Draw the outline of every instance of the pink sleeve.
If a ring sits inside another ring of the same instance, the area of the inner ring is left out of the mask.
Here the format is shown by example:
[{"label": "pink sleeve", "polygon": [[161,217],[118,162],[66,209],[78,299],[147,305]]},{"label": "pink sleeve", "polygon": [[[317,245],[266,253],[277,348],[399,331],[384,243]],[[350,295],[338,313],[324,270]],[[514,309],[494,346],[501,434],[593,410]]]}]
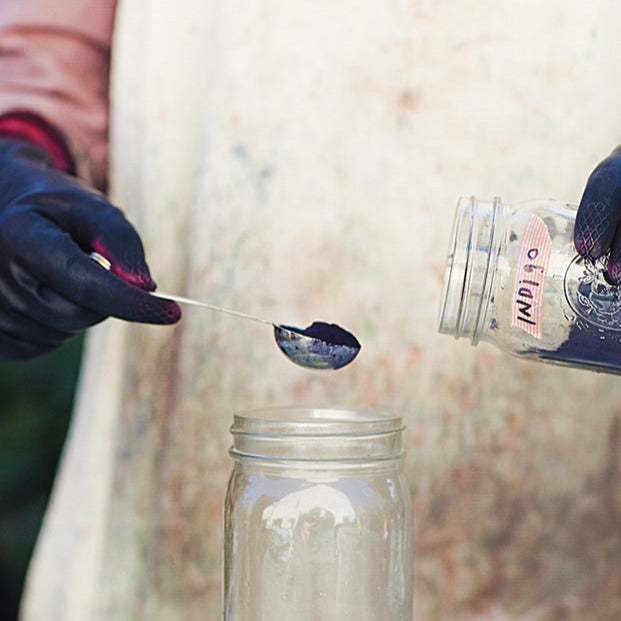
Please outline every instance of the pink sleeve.
[{"label": "pink sleeve", "polygon": [[116,0],[0,0],[0,114],[15,111],[35,113],[57,128],[65,139],[78,174],[100,188],[105,188],[107,169],[108,133],[108,93],[110,48]]}]

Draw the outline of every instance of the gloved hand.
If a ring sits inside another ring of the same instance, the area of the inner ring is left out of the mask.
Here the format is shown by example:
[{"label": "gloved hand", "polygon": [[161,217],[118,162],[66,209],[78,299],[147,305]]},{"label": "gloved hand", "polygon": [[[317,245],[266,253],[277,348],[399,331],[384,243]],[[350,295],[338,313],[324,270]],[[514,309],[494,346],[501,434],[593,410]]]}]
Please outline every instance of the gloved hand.
[{"label": "gloved hand", "polygon": [[618,147],[593,170],[587,182],[576,217],[574,232],[574,242],[577,252],[581,255],[594,261],[609,252],[607,263],[607,278],[614,284],[621,284],[621,147]]},{"label": "gloved hand", "polygon": [[[139,236],[120,210],[109,203],[104,195],[90,188],[74,177],[55,170],[47,153],[30,142],[0,138],[0,359],[27,359],[55,349],[70,337],[110,316],[132,321],[157,324],[172,324],[179,320],[182,312],[176,303],[151,296],[148,292],[156,288],[148,269]],[[93,250],[110,260],[111,268],[108,272],[88,257]]]}]

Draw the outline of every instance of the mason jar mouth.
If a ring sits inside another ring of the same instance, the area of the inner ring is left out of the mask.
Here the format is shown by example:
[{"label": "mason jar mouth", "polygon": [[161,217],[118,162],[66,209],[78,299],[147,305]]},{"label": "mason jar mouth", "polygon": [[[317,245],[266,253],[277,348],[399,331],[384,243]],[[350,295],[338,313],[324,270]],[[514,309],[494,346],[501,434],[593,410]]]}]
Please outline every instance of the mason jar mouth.
[{"label": "mason jar mouth", "polygon": [[279,406],[241,411],[234,415],[234,420],[230,430],[234,441],[229,453],[234,457],[295,461],[373,461],[402,458],[401,436],[404,428],[401,417],[373,409],[350,409],[318,407]]},{"label": "mason jar mouth", "polygon": [[440,333],[454,335],[456,339],[470,336],[473,344],[478,342],[485,313],[484,311],[491,288],[493,277],[490,265],[495,255],[495,249],[498,244],[498,235],[495,234],[498,214],[502,205],[498,197],[492,202],[480,202],[475,197],[459,198],[453,223],[444,275],[442,297],[439,311],[438,328]]}]

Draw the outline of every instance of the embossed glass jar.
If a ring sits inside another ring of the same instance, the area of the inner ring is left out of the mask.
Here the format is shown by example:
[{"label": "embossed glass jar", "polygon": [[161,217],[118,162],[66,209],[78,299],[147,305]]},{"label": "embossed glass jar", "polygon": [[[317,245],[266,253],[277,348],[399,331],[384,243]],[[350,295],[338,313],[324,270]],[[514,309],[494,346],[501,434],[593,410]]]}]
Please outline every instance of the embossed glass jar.
[{"label": "embossed glass jar", "polygon": [[224,506],[224,618],[228,621],[343,621],[410,621],[412,612],[412,538],[411,501],[402,470],[401,419],[370,411],[300,408],[273,408],[236,414],[231,430],[234,440],[231,452],[234,462]]},{"label": "embossed glass jar", "polygon": [[605,259],[592,262],[578,256],[573,245],[573,231],[577,206],[550,201],[535,201],[505,206],[498,197],[492,202],[479,201],[473,197],[459,199],[449,249],[439,321],[439,331],[457,337],[469,337],[474,345],[483,339],[508,352],[529,358],[613,373],[621,373],[621,288],[609,284],[605,277]]}]

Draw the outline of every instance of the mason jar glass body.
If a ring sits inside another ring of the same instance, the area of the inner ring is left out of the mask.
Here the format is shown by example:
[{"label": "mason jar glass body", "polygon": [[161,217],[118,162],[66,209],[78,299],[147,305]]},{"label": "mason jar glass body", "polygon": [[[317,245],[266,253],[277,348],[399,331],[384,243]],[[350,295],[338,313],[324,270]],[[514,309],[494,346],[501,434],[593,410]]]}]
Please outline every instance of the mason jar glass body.
[{"label": "mason jar glass body", "polygon": [[228,621],[409,621],[412,613],[412,526],[410,494],[402,470],[401,419],[375,413],[332,409],[274,408],[237,414],[231,430],[235,441],[231,450],[234,461],[224,507],[224,618]]},{"label": "mason jar glass body", "polygon": [[577,206],[549,201],[532,201],[507,207],[497,198],[492,202],[478,201],[475,197],[459,200],[449,249],[439,321],[439,331],[457,337],[469,337],[474,345],[480,340],[488,341],[508,352],[525,357],[607,372],[621,373],[621,288],[610,284],[605,278],[605,258],[592,262],[577,255],[572,241]]}]

